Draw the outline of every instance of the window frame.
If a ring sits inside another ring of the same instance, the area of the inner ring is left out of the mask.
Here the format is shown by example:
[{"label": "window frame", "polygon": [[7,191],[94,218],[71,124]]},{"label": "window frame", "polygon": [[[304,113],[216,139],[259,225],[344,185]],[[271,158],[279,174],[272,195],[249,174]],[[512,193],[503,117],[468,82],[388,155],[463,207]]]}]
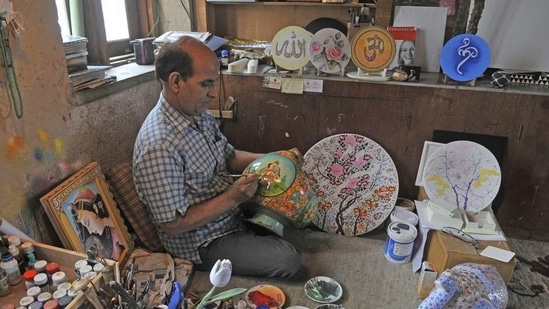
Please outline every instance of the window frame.
[{"label": "window frame", "polygon": [[84,21],[85,35],[88,40],[88,63],[92,65],[115,65],[113,59],[119,58],[125,55],[133,55],[133,50],[129,41],[140,38],[144,38],[150,35],[155,36],[153,7],[153,0],[125,0],[129,32],[130,38],[108,42],[106,38],[106,34],[102,9],[101,0],[82,0],[83,17]]}]

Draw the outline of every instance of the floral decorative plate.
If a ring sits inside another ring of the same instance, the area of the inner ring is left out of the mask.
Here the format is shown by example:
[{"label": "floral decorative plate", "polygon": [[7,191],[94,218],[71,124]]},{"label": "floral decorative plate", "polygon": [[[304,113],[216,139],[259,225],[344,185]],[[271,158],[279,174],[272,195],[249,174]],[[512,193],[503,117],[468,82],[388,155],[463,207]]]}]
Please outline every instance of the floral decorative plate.
[{"label": "floral decorative plate", "polygon": [[245,299],[249,306],[254,309],[260,305],[268,305],[270,309],[276,309],[280,308],[284,305],[285,301],[285,295],[283,291],[279,288],[275,286],[271,285],[265,285],[261,284],[263,285],[258,285],[250,289],[246,292]]},{"label": "floral decorative plate", "polygon": [[489,45],[479,36],[472,34],[461,34],[450,39],[444,46],[441,51],[440,58],[440,64],[445,74],[455,81],[469,81],[480,76],[485,71],[489,64],[491,58]]},{"label": "floral decorative plate", "polygon": [[303,28],[296,26],[289,26],[280,30],[273,39],[271,45],[271,54],[275,63],[282,68],[289,70],[294,70],[299,69],[306,65],[309,61],[308,50],[308,44],[312,37],[312,34]]},{"label": "floral decorative plate", "polygon": [[310,299],[316,302],[321,303],[331,303],[336,301],[340,299],[342,295],[342,288],[340,284],[332,278],[321,276],[317,276],[307,281],[304,287],[305,293]]},{"label": "floral decorative plate", "polygon": [[396,46],[395,41],[389,32],[383,28],[378,26],[369,26],[361,29],[353,36],[351,44],[351,59],[356,66],[366,72],[378,72],[382,71],[392,63],[396,53]]},{"label": "floral decorative plate", "polygon": [[348,133],[330,136],[320,141],[308,150],[304,157],[304,163],[302,169],[310,180],[312,188],[319,198],[316,215],[312,222],[318,227],[325,231],[338,234],[352,236],[364,234],[378,227],[389,216],[395,205],[398,195],[399,184],[396,166],[390,156],[379,144],[368,138],[360,135]]},{"label": "floral decorative plate", "polygon": [[435,204],[437,200],[442,200],[458,206],[463,210],[478,212],[489,206],[497,194],[501,183],[501,170],[496,158],[488,149],[477,143],[469,141],[456,141],[441,146],[432,154],[425,165],[423,183],[427,195]]},{"label": "floral decorative plate", "polygon": [[316,32],[312,37],[309,43],[308,50],[311,63],[320,71],[326,73],[337,73],[342,75],[346,67],[350,60],[350,44],[345,34],[336,29],[330,28],[325,28]]}]

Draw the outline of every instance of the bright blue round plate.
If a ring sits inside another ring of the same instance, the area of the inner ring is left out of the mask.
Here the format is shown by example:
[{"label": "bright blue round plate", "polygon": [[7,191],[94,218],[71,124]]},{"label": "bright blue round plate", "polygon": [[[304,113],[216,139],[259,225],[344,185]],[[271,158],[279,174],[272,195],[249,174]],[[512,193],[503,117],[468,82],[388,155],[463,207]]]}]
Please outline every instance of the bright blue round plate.
[{"label": "bright blue round plate", "polygon": [[441,52],[440,59],[440,64],[444,73],[452,79],[456,81],[470,81],[480,76],[486,70],[491,60],[490,49],[487,43],[479,36],[471,34],[461,34],[450,39],[444,46]]}]

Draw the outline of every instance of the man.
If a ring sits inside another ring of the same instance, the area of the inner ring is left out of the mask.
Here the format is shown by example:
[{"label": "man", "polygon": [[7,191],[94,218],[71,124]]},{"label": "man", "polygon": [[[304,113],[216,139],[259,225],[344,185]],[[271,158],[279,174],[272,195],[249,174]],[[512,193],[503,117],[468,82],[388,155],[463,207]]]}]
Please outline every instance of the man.
[{"label": "man", "polygon": [[234,180],[226,176],[233,171],[241,171],[263,154],[235,150],[218,128],[212,115],[207,110],[208,104],[218,95],[219,64],[217,56],[203,43],[193,38],[185,36],[163,46],[155,61],[156,74],[162,85],[162,91],[158,102],[144,122],[135,142],[133,165],[134,181],[139,195],[156,226],[163,244],[170,254],[194,262],[197,269],[209,271],[218,259],[231,259],[234,274],[284,278],[294,276],[301,266],[301,257],[295,248],[282,238],[273,235],[261,236],[246,231],[242,223],[242,211],[239,205],[252,197],[258,186],[258,176],[247,175]]}]

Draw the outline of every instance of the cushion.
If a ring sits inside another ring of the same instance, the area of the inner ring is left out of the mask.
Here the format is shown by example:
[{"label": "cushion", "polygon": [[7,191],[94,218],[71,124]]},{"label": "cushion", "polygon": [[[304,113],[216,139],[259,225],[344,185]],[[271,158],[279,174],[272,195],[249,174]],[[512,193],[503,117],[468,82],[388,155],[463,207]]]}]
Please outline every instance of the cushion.
[{"label": "cushion", "polygon": [[148,214],[146,207],[140,200],[136,191],[133,180],[132,167],[132,160],[128,159],[119,163],[114,167],[105,173],[105,177],[111,189],[113,197],[128,225],[129,230],[133,231],[138,241],[145,247],[151,251],[156,252],[160,252],[165,251],[162,245],[158,234],[154,224]]}]

